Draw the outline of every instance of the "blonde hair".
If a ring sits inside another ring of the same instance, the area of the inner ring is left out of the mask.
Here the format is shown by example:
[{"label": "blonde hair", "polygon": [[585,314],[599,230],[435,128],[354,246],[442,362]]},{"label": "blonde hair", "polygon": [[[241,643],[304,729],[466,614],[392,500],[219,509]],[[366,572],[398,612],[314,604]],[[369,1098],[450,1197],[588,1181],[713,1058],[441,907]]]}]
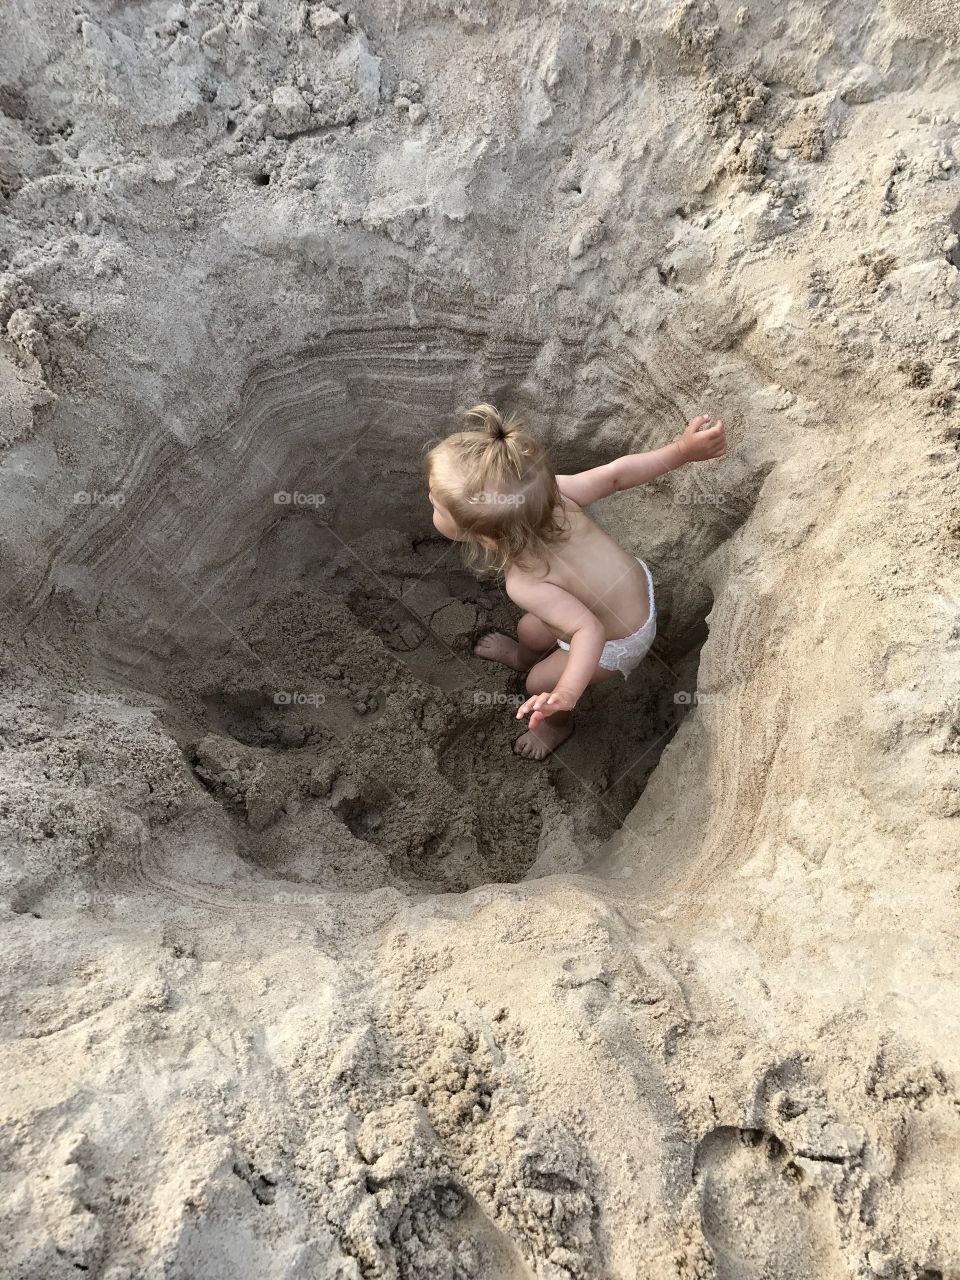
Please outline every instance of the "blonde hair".
[{"label": "blonde hair", "polygon": [[567,535],[569,529],[555,475],[544,447],[526,431],[524,421],[513,413],[504,421],[498,409],[483,402],[470,409],[465,417],[479,421],[479,429],[459,431],[440,442],[426,456],[427,472],[435,498],[447,509],[462,536],[467,564],[482,570],[502,570],[523,560],[528,566],[547,560],[547,548]]}]

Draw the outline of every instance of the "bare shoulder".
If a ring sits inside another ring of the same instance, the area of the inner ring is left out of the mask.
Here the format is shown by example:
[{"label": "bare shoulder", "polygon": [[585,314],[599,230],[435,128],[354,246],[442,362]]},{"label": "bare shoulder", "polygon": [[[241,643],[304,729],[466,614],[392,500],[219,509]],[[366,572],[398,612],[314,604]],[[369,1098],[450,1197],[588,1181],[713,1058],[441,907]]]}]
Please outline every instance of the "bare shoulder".
[{"label": "bare shoulder", "polygon": [[544,595],[555,589],[549,579],[549,567],[547,573],[538,573],[516,566],[510,566],[505,573],[504,581],[507,594],[520,608],[535,609],[538,603],[542,602]]},{"label": "bare shoulder", "polygon": [[533,573],[516,565],[510,565],[504,572],[504,582],[508,595],[513,596],[514,590],[523,590],[535,585],[538,580]]}]

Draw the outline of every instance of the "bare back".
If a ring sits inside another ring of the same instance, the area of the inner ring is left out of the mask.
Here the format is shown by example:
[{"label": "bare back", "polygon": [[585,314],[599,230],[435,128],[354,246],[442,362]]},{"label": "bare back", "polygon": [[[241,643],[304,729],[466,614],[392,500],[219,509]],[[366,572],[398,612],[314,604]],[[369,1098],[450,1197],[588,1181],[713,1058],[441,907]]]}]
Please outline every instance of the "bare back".
[{"label": "bare back", "polygon": [[651,612],[647,577],[640,563],[590,519],[576,503],[564,497],[563,504],[570,527],[570,536],[550,546],[548,572],[531,573],[513,568],[507,574],[507,586],[509,591],[511,575],[519,573],[548,582],[570,594],[593,613],[603,626],[607,640],[618,639],[632,634],[645,624]]}]

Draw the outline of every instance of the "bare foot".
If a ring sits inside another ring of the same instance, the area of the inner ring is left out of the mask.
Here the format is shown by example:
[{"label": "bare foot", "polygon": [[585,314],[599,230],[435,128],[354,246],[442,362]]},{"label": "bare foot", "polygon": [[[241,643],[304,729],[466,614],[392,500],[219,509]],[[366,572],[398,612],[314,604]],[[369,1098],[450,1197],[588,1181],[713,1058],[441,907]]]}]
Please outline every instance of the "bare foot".
[{"label": "bare foot", "polygon": [[571,736],[573,729],[573,721],[570,715],[547,718],[540,722],[535,729],[529,729],[514,742],[514,753],[526,759],[537,761],[544,759]]},{"label": "bare foot", "polygon": [[519,643],[517,639],[509,637],[502,633],[492,632],[482,637],[474,647],[473,653],[481,658],[502,664],[515,670],[522,671],[529,668],[520,662]]}]

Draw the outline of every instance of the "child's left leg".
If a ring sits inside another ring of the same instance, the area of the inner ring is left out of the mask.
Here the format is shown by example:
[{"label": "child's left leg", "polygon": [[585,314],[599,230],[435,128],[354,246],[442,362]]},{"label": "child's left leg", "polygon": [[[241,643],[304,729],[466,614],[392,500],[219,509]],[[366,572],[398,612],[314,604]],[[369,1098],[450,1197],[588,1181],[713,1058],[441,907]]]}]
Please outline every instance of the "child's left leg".
[{"label": "child's left leg", "polygon": [[[573,712],[557,712],[539,722],[537,726],[528,730],[514,742],[514,752],[530,760],[542,760],[570,736],[573,729]],[[566,652],[558,650],[537,663],[529,672],[526,679],[526,690],[529,695],[551,691],[559,682],[567,663],[568,657]],[[604,682],[617,675],[617,671],[597,666],[590,681],[591,685]]]}]

